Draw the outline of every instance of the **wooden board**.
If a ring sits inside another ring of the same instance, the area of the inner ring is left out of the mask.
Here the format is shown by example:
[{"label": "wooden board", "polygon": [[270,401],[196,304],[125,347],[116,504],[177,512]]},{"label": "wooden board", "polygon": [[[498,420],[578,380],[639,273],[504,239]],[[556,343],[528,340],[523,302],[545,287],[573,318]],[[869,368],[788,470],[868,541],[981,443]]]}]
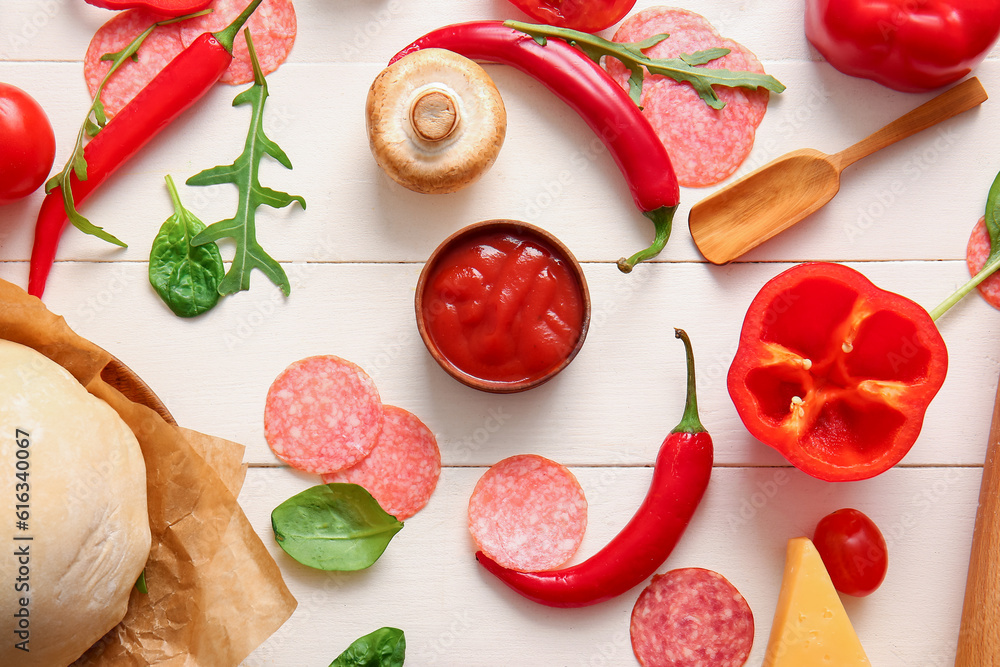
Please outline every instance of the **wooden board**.
[{"label": "wooden board", "polygon": [[[571,466],[589,496],[590,524],[578,560],[596,551],[624,525],[645,493],[656,448],[681,415],[684,355],[671,330],[678,325],[690,332],[698,362],[701,417],[715,438],[717,464],[707,496],[686,536],[662,569],[687,566],[715,568],[742,590],[755,614],[757,639],[749,664],[759,664],[771,625],[787,538],[810,533],[819,517],[839,507],[854,506],[873,516],[889,540],[890,570],[883,588],[868,598],[844,601],[872,662],[881,667],[953,664],[983,458],[1000,362],[1000,314],[973,294],[939,322],[950,353],[949,376],[927,415],[921,437],[900,466],[874,480],[838,485],[811,480],[745,432],[724,383],[746,307],[763,282],[798,260],[846,261],[882,287],[900,292],[931,309],[966,279],[964,248],[999,165],[1000,103],[995,100],[847,168],[839,195],[821,211],[728,267],[708,266],[692,243],[685,224],[689,207],[714,189],[684,189],[672,239],[658,260],[622,276],[612,262],[649,243],[652,226],[635,209],[619,172],[580,119],[527,75],[488,65],[510,116],[507,139],[494,167],[477,185],[450,196],[423,196],[401,189],[377,169],[364,136],[364,97],[372,80],[395,51],[430,29],[455,21],[522,16],[504,0],[345,3],[326,0],[296,0],[300,32],[290,60],[269,78],[266,130],[290,157],[294,171],[267,164],[261,182],[305,197],[309,208],[262,212],[257,226],[261,244],[283,264],[293,284],[289,298],[256,274],[251,291],[226,299],[211,313],[193,320],[176,319],[158,300],[146,278],[150,240],[172,209],[162,180],[168,172],[179,184],[199,170],[233,160],[242,146],[248,111],[230,106],[239,89],[222,85],[155,140],[87,203],[85,214],[130,244],[122,251],[71,230],[64,237],[44,300],[75,329],[128,364],[113,371],[126,385],[141,377],[180,425],[245,444],[250,469],[239,500],[285,574],[300,606],[290,621],[244,662],[248,667],[326,665],[353,639],[386,624],[406,631],[409,665],[635,665],[628,641],[628,616],[638,591],[588,610],[556,610],[533,605],[513,594],[477,567],[465,523],[469,492],[490,463],[516,453],[539,453]],[[371,570],[349,574],[311,572],[290,560],[272,541],[269,514],[275,505],[319,480],[281,467],[263,441],[262,406],[270,382],[289,362],[327,352],[355,361],[373,376],[385,401],[414,411],[437,433],[445,467],[431,503],[410,521]],[[552,230],[583,263],[595,309],[588,339],[576,360],[556,380],[523,395],[484,395],[452,381],[430,360],[417,335],[413,312],[414,285],[425,258],[444,237],[468,223],[490,218],[519,218]],[[702,0],[687,5],[753,50],[789,90],[773,99],[742,174],[788,151],[806,147],[835,153],[933,96],[900,93],[835,71],[810,47],[802,32],[802,7],[775,0]],[[57,135],[57,163],[64,162],[88,101],[80,64],[90,36],[111,14],[76,0],[6,3],[0,25],[0,80],[27,88],[48,111]],[[0,208],[0,277],[25,285],[34,219],[42,194]],[[206,223],[230,216],[237,197],[232,187],[181,187],[183,201]],[[993,97],[1000,96],[1000,47],[975,71]]]}]

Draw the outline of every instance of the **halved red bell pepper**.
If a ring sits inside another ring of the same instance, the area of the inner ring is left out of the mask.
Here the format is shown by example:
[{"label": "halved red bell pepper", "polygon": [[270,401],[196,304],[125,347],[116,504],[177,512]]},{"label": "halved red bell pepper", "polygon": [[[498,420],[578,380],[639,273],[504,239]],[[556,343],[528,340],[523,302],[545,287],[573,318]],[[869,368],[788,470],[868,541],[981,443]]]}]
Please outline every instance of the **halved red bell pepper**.
[{"label": "halved red bell pepper", "polygon": [[895,465],[909,451],[920,432],[925,411],[945,379],[948,358],[945,343],[928,313],[916,303],[900,295],[880,289],[859,272],[837,263],[806,263],[787,270],[766,283],[750,305],[742,329],[739,346],[728,375],[728,389],[742,421],[753,436],[782,453],[794,466],[815,477],[832,482],[871,478]]},{"label": "halved red bell pepper", "polygon": [[949,84],[967,75],[985,56],[1000,34],[1000,2],[995,0],[856,0],[806,0],[805,31],[809,40],[835,68],[849,75],[868,78],[902,92],[921,92]]}]

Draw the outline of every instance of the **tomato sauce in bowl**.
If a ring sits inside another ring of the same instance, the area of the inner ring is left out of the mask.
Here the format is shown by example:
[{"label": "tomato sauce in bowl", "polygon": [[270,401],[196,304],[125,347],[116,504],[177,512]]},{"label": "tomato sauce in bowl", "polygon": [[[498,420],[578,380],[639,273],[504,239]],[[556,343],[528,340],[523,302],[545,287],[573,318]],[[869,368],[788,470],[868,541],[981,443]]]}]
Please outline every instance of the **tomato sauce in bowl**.
[{"label": "tomato sauce in bowl", "polygon": [[518,392],[544,383],[569,364],[583,344],[590,318],[589,292],[582,269],[570,251],[551,234],[535,226],[511,220],[492,220],[470,225],[446,239],[429,258],[418,281],[415,304],[418,329],[431,355],[453,377],[473,388],[496,393]]}]

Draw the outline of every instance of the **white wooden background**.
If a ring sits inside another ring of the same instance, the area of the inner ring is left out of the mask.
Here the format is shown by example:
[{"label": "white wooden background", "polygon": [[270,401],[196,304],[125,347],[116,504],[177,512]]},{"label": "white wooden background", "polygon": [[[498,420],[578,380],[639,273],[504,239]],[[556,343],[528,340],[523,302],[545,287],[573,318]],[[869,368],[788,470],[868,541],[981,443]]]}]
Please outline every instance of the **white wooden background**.
[{"label": "white wooden background", "polygon": [[[309,209],[260,210],[257,229],[263,246],[284,264],[294,286],[288,299],[259,274],[250,292],[224,299],[215,310],[197,320],[180,320],[161,304],[146,281],[149,243],[171,208],[162,177],[169,172],[178,183],[202,169],[232,160],[242,146],[248,111],[229,107],[238,89],[220,85],[87,202],[85,214],[131,244],[124,252],[71,230],[65,235],[44,300],[79,332],[117,355],[151,385],[182,425],[244,443],[251,467],[240,501],[280,566],[300,605],[291,620],[245,661],[247,665],[326,665],[356,637],[388,624],[406,630],[409,665],[634,665],[627,623],[638,589],[600,606],[568,611],[537,606],[511,592],[476,565],[466,526],[467,496],[488,465],[511,454],[538,453],[571,466],[587,492],[590,521],[577,561],[595,552],[623,526],[645,493],[657,447],[681,415],[684,381],[683,349],[671,334],[676,325],[691,333],[698,362],[701,417],[715,439],[717,465],[707,494],[685,537],[661,570],[690,566],[716,569],[742,590],[756,617],[756,638],[749,664],[761,664],[779,588],[787,538],[810,534],[819,518],[838,507],[855,506],[875,519],[890,543],[890,569],[884,585],[871,597],[844,601],[872,662],[880,667],[953,663],[970,542],[993,395],[1000,369],[1000,315],[974,294],[938,322],[950,351],[950,372],[913,450],[898,467],[870,481],[830,485],[804,475],[745,432],[724,387],[745,309],[763,282],[796,261],[823,259],[848,262],[879,284],[932,308],[966,278],[964,247],[1000,164],[1000,101],[996,100],[860,162],[845,173],[841,193],[827,208],[732,266],[717,268],[702,261],[686,230],[687,210],[710,190],[685,190],[672,239],[659,259],[623,276],[612,262],[648,243],[652,226],[634,208],[622,178],[581,120],[531,79],[504,67],[489,66],[509,111],[508,139],[494,167],[478,184],[454,195],[421,196],[398,187],[378,170],[367,149],[363,112],[366,89],[388,59],[411,40],[447,22],[522,16],[503,0],[296,0],[300,32],[290,60],[269,78],[267,130],[293,160],[293,172],[269,164],[262,181],[306,198]],[[269,383],[290,361],[326,352],[358,362],[374,377],[384,401],[416,412],[438,436],[445,467],[430,505],[409,521],[372,569],[349,574],[315,572],[292,561],[273,543],[268,514],[277,503],[318,481],[278,465],[262,438],[262,407]],[[423,261],[442,238],[468,223],[497,216],[526,220],[550,228],[583,261],[595,308],[589,337],[577,359],[553,382],[523,395],[480,394],[450,379],[434,364],[420,342],[413,318],[414,286]],[[803,37],[801,4],[770,0],[691,0],[686,7],[706,15],[724,34],[746,44],[789,89],[773,99],[745,171],[793,148],[838,151],[930,97],[897,92],[841,74],[824,63]],[[60,166],[88,103],[80,64],[91,34],[111,15],[77,0],[0,0],[0,79],[27,89],[47,109],[56,132]],[[33,225],[41,194],[0,209],[0,277],[25,285]],[[182,187],[181,197],[206,223],[230,216],[236,193],[229,187]],[[977,71],[987,90],[1000,98],[1000,48]]]}]

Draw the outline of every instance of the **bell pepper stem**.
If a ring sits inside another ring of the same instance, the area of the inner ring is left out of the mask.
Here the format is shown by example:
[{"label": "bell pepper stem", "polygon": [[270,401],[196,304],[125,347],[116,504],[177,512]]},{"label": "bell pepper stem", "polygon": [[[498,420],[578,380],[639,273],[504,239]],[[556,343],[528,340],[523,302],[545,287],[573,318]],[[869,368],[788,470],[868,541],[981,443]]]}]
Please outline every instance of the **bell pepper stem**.
[{"label": "bell pepper stem", "polygon": [[974,289],[987,278],[1000,268],[1000,253],[992,261],[988,263],[971,279],[929,313],[932,319],[936,321],[940,317],[965,296]]},{"label": "bell pepper stem", "polygon": [[619,269],[624,273],[630,273],[636,264],[656,257],[664,248],[669,238],[672,226],[672,221],[678,206],[663,206],[643,214],[654,222],[655,233],[654,240],[649,247],[636,253],[628,258],[620,258],[617,263]]},{"label": "bell pepper stem", "polygon": [[680,328],[675,328],[675,337],[682,340],[685,347],[687,370],[687,380],[686,399],[684,411],[681,421],[670,433],[699,433],[707,431],[699,420],[696,392],[695,369],[693,352],[690,340],[686,332]]},{"label": "bell pepper stem", "polygon": [[243,25],[250,17],[263,0],[252,0],[248,6],[235,18],[231,24],[214,34],[215,37],[224,48],[232,55],[234,42]]}]

